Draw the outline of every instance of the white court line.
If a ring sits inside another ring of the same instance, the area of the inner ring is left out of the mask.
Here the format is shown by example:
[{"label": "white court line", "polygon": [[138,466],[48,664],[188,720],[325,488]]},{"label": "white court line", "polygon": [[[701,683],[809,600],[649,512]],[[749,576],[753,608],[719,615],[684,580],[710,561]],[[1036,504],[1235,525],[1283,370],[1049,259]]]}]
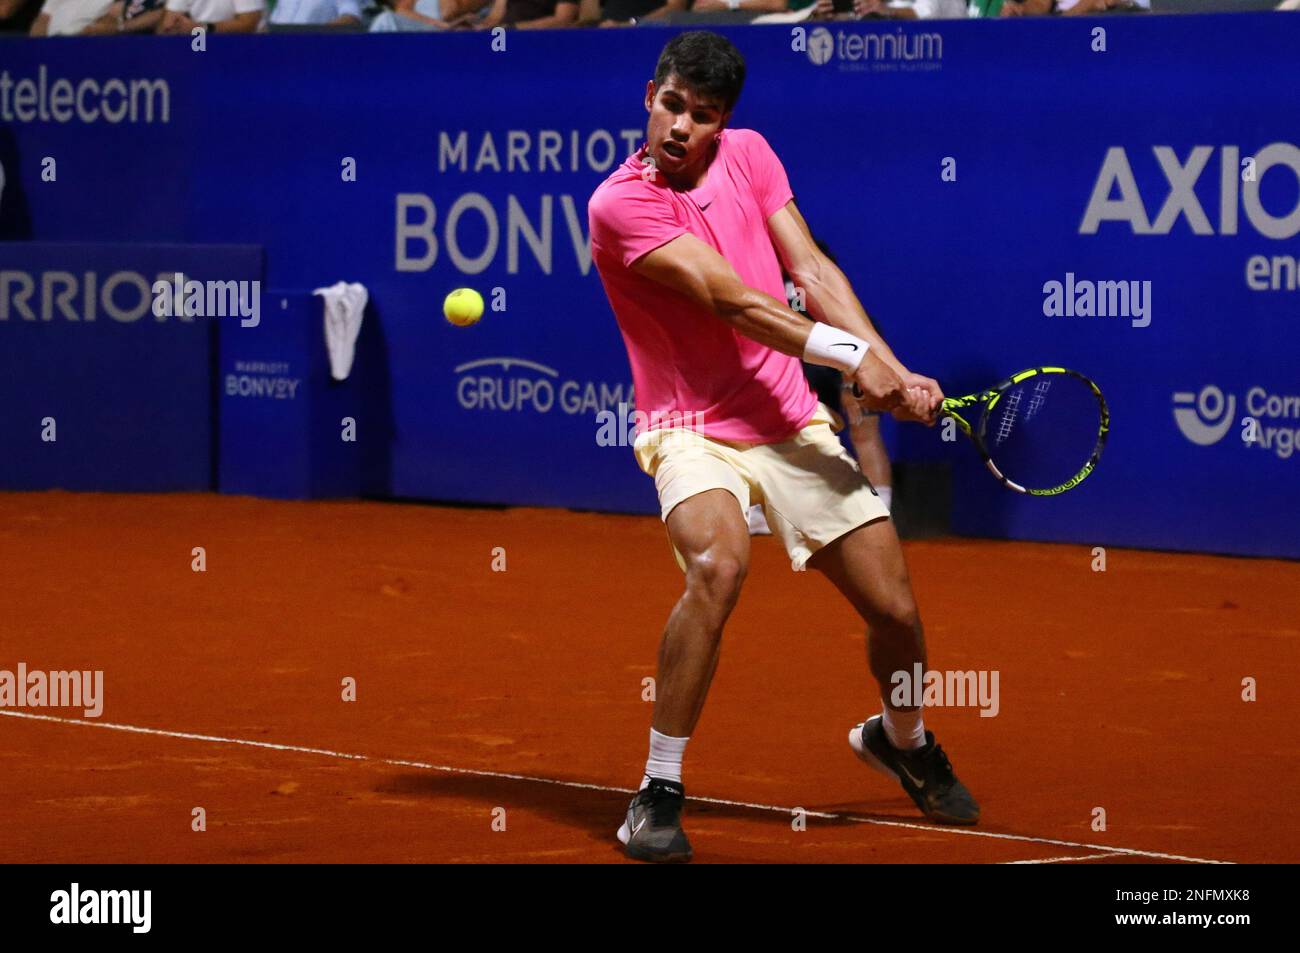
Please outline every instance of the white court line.
[{"label": "white court line", "polygon": [[1093,854],[1078,856],[1063,856],[1039,859],[1032,859],[1001,862],[1004,864],[1013,865],[1048,864],[1052,863],[1075,862],[1120,856],[1124,856],[1124,852],[1111,851],[1106,853]]},{"label": "white court line", "polygon": [[[0,716],[89,727],[139,734],[316,755],[333,758],[479,777],[505,779],[621,794],[636,794],[633,789],[502,772],[454,767],[415,761],[371,756],[311,747],[208,735],[37,714],[0,709]],[[1219,864],[1232,862],[1118,847],[1020,835],[865,817],[847,814],[801,809],[808,817],[938,833],[1051,845],[1131,856],[1196,863]],[[695,802],[792,815],[794,808],[765,804],[691,795],[686,799]]]}]

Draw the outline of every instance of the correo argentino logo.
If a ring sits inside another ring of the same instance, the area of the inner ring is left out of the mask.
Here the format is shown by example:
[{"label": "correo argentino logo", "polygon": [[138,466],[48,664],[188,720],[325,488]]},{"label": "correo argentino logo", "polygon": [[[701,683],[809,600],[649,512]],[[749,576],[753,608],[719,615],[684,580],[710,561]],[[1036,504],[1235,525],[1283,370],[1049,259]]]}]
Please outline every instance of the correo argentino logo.
[{"label": "correo argentino logo", "polygon": [[1188,440],[1200,446],[1213,445],[1222,439],[1232,425],[1235,413],[1235,397],[1231,395],[1225,396],[1216,385],[1207,385],[1197,394],[1190,392],[1176,392],[1173,396],[1174,409],[1173,415],[1179,429]]}]

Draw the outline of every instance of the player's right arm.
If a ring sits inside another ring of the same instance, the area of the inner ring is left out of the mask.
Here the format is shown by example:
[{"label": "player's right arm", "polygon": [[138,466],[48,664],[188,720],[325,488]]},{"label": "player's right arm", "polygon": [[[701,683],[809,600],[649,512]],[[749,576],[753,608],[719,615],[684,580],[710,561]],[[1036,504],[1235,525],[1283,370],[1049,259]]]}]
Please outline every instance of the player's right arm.
[{"label": "player's right arm", "polygon": [[[791,310],[785,303],[744,283],[724,257],[713,248],[693,235],[686,232],[646,253],[632,264],[634,271],[681,294],[726,322],[740,333],[782,353],[798,357],[805,357],[815,323]],[[891,410],[906,403],[907,395],[902,380],[893,369],[868,349],[856,375],[867,395],[867,404],[874,409]]]}]

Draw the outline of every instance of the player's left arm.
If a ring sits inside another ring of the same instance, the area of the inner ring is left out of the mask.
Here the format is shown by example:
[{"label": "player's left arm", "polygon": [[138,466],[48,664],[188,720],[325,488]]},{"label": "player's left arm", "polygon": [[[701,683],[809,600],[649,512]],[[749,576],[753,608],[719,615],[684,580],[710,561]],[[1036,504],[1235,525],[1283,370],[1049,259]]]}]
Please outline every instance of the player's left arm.
[{"label": "player's left arm", "polygon": [[792,198],[768,218],[768,228],[775,249],[786,271],[803,292],[809,316],[867,340],[879,358],[891,367],[909,387],[921,387],[928,391],[933,406],[937,407],[943,400],[942,390],[934,379],[911,372],[897,357],[874,326],[843,272],[821,252],[814,241],[807,224]]}]

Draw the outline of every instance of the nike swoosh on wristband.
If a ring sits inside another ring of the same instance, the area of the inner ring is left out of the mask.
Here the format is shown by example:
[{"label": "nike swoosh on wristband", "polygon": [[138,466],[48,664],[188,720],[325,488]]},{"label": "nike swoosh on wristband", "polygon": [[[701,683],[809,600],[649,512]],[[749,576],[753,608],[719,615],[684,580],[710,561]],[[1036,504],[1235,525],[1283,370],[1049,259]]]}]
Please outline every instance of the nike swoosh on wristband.
[{"label": "nike swoosh on wristband", "polygon": [[829,346],[844,346],[849,347],[856,351],[858,348],[856,344],[849,342],[835,342]]}]

